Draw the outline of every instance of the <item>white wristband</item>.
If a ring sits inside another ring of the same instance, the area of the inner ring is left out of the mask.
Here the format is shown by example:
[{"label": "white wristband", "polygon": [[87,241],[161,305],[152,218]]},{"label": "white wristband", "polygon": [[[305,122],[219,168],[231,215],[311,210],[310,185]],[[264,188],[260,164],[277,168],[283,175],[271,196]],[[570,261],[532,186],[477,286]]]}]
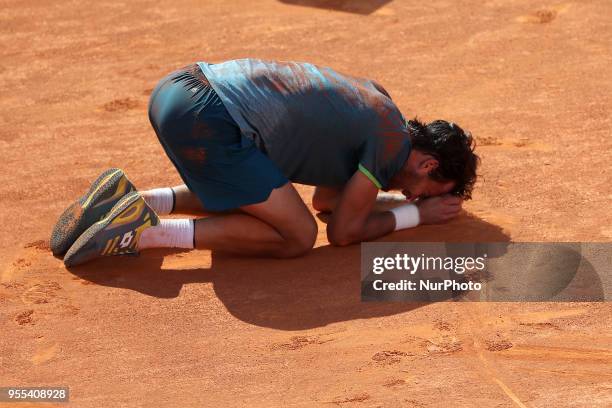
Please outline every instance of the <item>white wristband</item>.
[{"label": "white wristband", "polygon": [[403,194],[399,193],[379,192],[376,201],[379,202],[391,203],[395,202],[399,203],[400,202],[405,202],[406,198]]},{"label": "white wristband", "polygon": [[411,228],[419,225],[420,219],[419,211],[418,207],[414,204],[407,204],[389,210],[394,214],[396,224],[395,229],[396,231],[402,229]]}]

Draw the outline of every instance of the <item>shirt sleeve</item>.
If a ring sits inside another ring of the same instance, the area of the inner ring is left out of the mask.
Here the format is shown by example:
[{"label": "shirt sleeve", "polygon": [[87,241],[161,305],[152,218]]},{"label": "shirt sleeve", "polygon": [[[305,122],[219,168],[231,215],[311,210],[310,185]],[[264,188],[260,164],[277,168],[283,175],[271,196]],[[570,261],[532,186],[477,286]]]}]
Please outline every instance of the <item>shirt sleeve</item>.
[{"label": "shirt sleeve", "polygon": [[374,133],[368,137],[361,151],[358,169],[365,175],[375,184],[377,188],[385,190],[389,188],[389,183],[393,176],[401,169],[409,155],[411,148],[410,141],[403,117],[397,110],[387,109],[387,112],[380,117],[379,121],[379,125]]}]

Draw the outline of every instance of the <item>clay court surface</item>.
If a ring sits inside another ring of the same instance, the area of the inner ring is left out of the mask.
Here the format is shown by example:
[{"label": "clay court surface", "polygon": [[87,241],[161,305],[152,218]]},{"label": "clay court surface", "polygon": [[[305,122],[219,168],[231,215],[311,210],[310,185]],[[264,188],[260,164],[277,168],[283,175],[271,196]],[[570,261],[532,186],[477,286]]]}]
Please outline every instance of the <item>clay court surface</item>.
[{"label": "clay court surface", "polygon": [[[49,253],[47,239],[58,214],[107,167],[121,166],[140,189],[179,184],[179,179],[148,122],[146,107],[152,87],[168,72],[198,60],[213,61],[245,57],[307,61],[380,81],[408,117],[453,120],[474,133],[483,162],[480,182],[462,217],[447,225],[422,227],[389,236],[388,241],[610,241],[612,237],[611,133],[612,4],[609,0],[566,2],[517,0],[467,1],[293,1],[259,0],[50,2],[0,0],[0,171],[0,385],[69,385],[72,406],[83,407],[551,407],[603,407],[612,405],[612,335],[609,303],[444,303],[426,304],[361,303],[359,295],[359,246],[331,248],[321,219],[317,247],[306,257],[290,260],[241,259],[207,251],[177,253],[152,251],[135,258],[109,258],[69,271]],[[298,187],[310,207],[311,186]]]}]

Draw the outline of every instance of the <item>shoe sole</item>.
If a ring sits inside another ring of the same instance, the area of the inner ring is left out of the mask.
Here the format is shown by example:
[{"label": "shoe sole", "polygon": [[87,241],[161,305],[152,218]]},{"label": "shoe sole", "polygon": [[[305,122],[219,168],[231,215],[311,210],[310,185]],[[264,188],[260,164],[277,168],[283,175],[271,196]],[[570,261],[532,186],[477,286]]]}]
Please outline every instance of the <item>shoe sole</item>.
[{"label": "shoe sole", "polygon": [[[65,254],[70,247],[83,232],[90,226],[105,216],[122,196],[134,190],[134,187],[121,169],[111,168],[100,175],[92,184],[88,192],[69,206],[59,218],[52,232],[50,242],[50,248],[55,256],[60,256]],[[127,184],[124,186],[117,185],[122,182]],[[116,196],[117,191],[121,193],[121,196]],[[124,190],[123,194],[120,190]]]},{"label": "shoe sole", "polygon": [[[106,255],[114,255],[113,246],[108,242],[103,250],[95,246],[95,236],[101,231],[107,227],[130,206],[141,198],[140,194],[136,192],[132,192],[122,198],[103,219],[97,222],[90,227],[81,235],[77,239],[67,252],[64,259],[64,264],[68,267],[79,265],[93,259]],[[158,225],[159,218],[152,209],[149,214],[151,219],[145,219],[144,222],[150,222],[150,226]],[[132,243],[132,254],[137,252],[135,246],[138,239],[134,239]],[[93,243],[93,249],[85,249]],[[78,254],[83,251],[85,253]],[[116,243],[117,239],[113,242]]]}]

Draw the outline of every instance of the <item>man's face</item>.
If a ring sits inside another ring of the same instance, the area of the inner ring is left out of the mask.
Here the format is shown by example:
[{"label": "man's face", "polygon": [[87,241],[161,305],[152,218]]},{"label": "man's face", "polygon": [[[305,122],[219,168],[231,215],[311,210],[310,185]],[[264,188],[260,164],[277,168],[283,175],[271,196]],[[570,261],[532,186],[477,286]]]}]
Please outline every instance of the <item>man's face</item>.
[{"label": "man's face", "polygon": [[407,199],[411,201],[418,198],[425,198],[437,196],[450,193],[454,187],[455,183],[451,181],[445,182],[441,182],[433,180],[427,176],[426,176],[417,180],[411,179],[405,180],[400,189],[403,195],[405,195]]},{"label": "man's face", "polygon": [[413,150],[401,171],[392,178],[390,185],[390,190],[399,190],[405,195],[408,200],[431,197],[446,194],[452,191],[455,186],[455,181],[438,181],[430,178],[429,173],[437,168],[439,162],[431,156],[423,153],[417,150]]}]

